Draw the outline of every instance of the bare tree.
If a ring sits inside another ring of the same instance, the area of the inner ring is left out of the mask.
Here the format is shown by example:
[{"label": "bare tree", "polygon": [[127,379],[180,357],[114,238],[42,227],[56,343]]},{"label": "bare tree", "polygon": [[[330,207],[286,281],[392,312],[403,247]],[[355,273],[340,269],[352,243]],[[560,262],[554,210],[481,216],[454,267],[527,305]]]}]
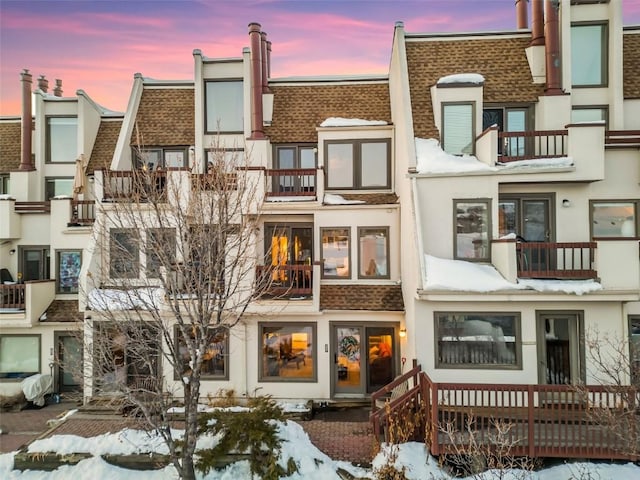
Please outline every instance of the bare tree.
[{"label": "bare tree", "polygon": [[[101,252],[87,268],[88,311],[84,329],[86,375],[91,378],[92,395],[118,395],[153,430],[162,436],[169,449],[171,460],[182,479],[195,478],[194,461],[198,427],[198,403],[203,373],[228,367],[228,338],[231,330],[243,317],[252,301],[264,294],[272,276],[268,269],[263,276],[256,276],[256,266],[260,261],[258,209],[261,193],[259,172],[248,168],[248,156],[241,158],[215,145],[210,149],[206,171],[195,174],[185,169],[162,170],[149,165],[143,148],[137,152],[137,165],[129,172],[104,172],[103,183],[105,201],[101,202],[94,229],[93,248]],[[184,403],[184,436],[176,435],[166,411],[180,396]]]}]

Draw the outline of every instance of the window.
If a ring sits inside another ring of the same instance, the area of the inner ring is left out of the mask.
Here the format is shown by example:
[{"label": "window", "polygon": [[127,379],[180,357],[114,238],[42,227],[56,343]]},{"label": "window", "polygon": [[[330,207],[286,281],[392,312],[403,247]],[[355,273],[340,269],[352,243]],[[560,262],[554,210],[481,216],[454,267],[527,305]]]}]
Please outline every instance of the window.
[{"label": "window", "polygon": [[494,368],[521,368],[520,317],[519,313],[466,313],[436,312],[434,316],[435,320],[436,356],[436,366],[442,368],[467,368],[471,367]]},{"label": "window", "polygon": [[629,316],[629,348],[630,370],[631,384],[637,386],[640,384],[640,316]]},{"label": "window", "polygon": [[[202,379],[229,379],[228,367],[229,337],[229,332],[227,328],[210,328],[207,332],[206,346],[201,369]],[[191,357],[186,344],[178,327],[176,326],[174,339],[176,339],[176,350],[179,354],[183,369],[182,374],[188,373]],[[179,372],[175,372],[177,378]]]},{"label": "window", "polygon": [[71,163],[75,162],[77,155],[77,117],[47,117],[47,161],[51,163]]},{"label": "window", "polygon": [[358,229],[359,249],[359,265],[358,278],[390,278],[388,257],[389,255],[389,227],[362,227]]},{"label": "window", "polygon": [[26,246],[28,247],[19,246],[19,270],[18,277],[23,281],[50,279],[50,251],[49,246]]},{"label": "window", "polygon": [[591,217],[591,238],[602,237],[616,238],[635,237],[640,236],[637,217],[640,200],[633,200],[607,201],[597,201],[595,200],[590,202]]},{"label": "window", "polygon": [[138,278],[139,274],[139,240],[136,229],[111,229],[110,234],[110,278]]},{"label": "window", "polygon": [[490,219],[491,205],[490,200],[454,200],[454,219],[455,225],[454,246],[455,258],[465,260],[489,261],[490,255],[489,237],[491,230]]},{"label": "window", "polygon": [[78,293],[78,278],[80,273],[82,261],[82,250],[60,250],[56,252],[56,260],[57,264],[56,271],[56,286],[57,293]]},{"label": "window", "polygon": [[321,228],[322,248],[323,278],[351,278],[350,263],[350,228]]},{"label": "window", "polygon": [[138,163],[138,167],[146,167],[152,170],[159,168],[167,169],[168,168],[180,168],[188,166],[187,147],[171,147],[165,148],[159,147],[157,148],[151,148],[140,150],[134,149],[134,154]]},{"label": "window", "polygon": [[74,178],[47,178],[45,181],[45,191],[46,199],[49,200],[57,196],[65,195],[66,196],[73,196],[73,186]]},{"label": "window", "polygon": [[147,229],[146,246],[146,276],[149,278],[160,278],[160,267],[168,268],[175,263],[176,249],[176,230],[173,228],[154,228],[152,229]]},{"label": "window", "polygon": [[455,155],[473,154],[475,145],[475,136],[474,113],[475,107],[474,103],[443,103],[442,108],[442,147],[445,152]]},{"label": "window", "polygon": [[597,87],[606,86],[608,81],[607,68],[607,64],[608,60],[607,55],[608,44],[607,39],[607,24],[575,24],[571,26],[571,69],[572,85],[575,87]]},{"label": "window", "polygon": [[390,142],[387,138],[379,140],[360,140],[325,143],[325,166],[327,171],[326,180],[327,189],[390,189],[390,156]]},{"label": "window", "polygon": [[571,123],[588,122],[605,121],[605,126],[608,120],[608,111],[607,107],[573,107],[571,114]]},{"label": "window", "polygon": [[316,377],[315,346],[315,326],[311,324],[282,324],[276,325],[271,324],[259,324],[261,343],[260,348],[261,352],[260,381],[267,381],[272,380],[279,381],[315,381]]},{"label": "window", "polygon": [[[531,130],[529,126],[532,122],[532,110],[527,106],[514,106],[512,107],[491,107],[483,109],[483,130],[497,124],[499,132],[519,132]],[[498,154],[508,156],[525,156],[527,147],[531,147],[527,142],[525,137],[507,137],[498,143]]]},{"label": "window", "polygon": [[25,378],[40,373],[40,345],[41,339],[40,335],[0,335],[0,378],[14,378],[18,379]]},{"label": "window", "polygon": [[308,170],[308,172],[295,172],[291,175],[273,172],[273,192],[283,193],[288,192],[298,193],[315,191],[316,167],[316,153],[317,149],[315,145],[287,145],[287,146],[275,146],[274,165],[274,170]]},{"label": "window", "polygon": [[10,183],[10,176],[8,175],[0,175],[0,195],[6,194],[10,193],[9,189]]},{"label": "window", "polygon": [[206,130],[209,133],[226,132],[237,132],[239,133],[244,131],[243,120],[243,83],[240,79],[230,81],[209,81],[205,82],[206,113]]}]

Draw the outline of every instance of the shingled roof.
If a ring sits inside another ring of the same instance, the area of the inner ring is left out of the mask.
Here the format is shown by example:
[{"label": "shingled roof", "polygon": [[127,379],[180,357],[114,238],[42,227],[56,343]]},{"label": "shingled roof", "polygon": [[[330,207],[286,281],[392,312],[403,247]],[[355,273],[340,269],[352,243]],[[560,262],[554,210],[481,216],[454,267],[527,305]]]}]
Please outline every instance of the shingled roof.
[{"label": "shingled roof", "polygon": [[382,311],[404,311],[404,307],[401,286],[397,285],[321,285],[320,290],[320,310],[359,310]]},{"label": "shingled roof", "polygon": [[78,300],[54,300],[50,305],[46,311],[46,318],[41,322],[83,322],[83,313],[78,310]]},{"label": "shingled roof", "polygon": [[13,170],[17,170],[20,164],[21,148],[21,123],[19,119],[14,122],[0,122],[0,174],[8,173]]},{"label": "shingled roof", "polygon": [[640,98],[640,31],[632,33],[625,33],[623,36],[623,95],[625,99],[636,99]]},{"label": "shingled roof", "polygon": [[273,118],[272,125],[265,130],[272,143],[317,143],[316,128],[326,119],[332,117],[355,118],[366,120],[383,120],[391,124],[391,117],[388,82],[379,83],[362,83],[327,85],[272,85],[274,96]]},{"label": "shingled roof", "polygon": [[138,141],[136,130],[132,130],[131,145],[138,146],[138,142],[145,146],[176,146],[193,145],[195,141],[195,104],[193,87],[189,88],[144,88],[136,116],[137,131],[141,137]]},{"label": "shingled roof", "polygon": [[116,144],[122,125],[122,120],[103,120],[100,125],[86,171],[91,174],[96,170],[104,168],[108,169],[110,167]]},{"label": "shingled roof", "polygon": [[406,47],[415,136],[425,138],[439,138],[439,133],[435,125],[430,88],[443,76],[462,73],[478,73],[484,76],[484,102],[507,103],[536,102],[544,89],[544,85],[532,83],[532,78],[524,50],[530,43],[530,35],[520,37],[461,39],[426,40],[421,41],[408,39]]}]

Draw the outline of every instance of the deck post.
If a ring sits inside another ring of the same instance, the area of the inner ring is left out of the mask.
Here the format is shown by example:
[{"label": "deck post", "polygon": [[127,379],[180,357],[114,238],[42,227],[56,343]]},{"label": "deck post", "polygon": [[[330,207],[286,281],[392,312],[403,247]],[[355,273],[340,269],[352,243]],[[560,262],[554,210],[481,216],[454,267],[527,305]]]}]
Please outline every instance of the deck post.
[{"label": "deck post", "polygon": [[535,448],[534,425],[534,394],[533,385],[527,385],[528,405],[528,451],[529,451],[528,455],[531,459],[535,457]]},{"label": "deck post", "polygon": [[432,388],[431,393],[431,441],[430,450],[433,455],[440,455],[440,447],[438,443],[438,431],[439,427],[438,422],[438,383],[433,382],[431,385]]}]

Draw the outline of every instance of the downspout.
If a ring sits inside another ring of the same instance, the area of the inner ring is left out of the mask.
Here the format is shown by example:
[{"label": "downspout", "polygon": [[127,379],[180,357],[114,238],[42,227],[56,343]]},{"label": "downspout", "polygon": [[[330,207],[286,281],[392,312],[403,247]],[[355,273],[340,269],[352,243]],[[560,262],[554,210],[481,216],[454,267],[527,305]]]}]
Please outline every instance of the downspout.
[{"label": "downspout", "polygon": [[254,22],[249,24],[251,74],[251,134],[250,139],[255,140],[265,139],[263,128],[262,91],[261,43],[261,25]]},{"label": "downspout", "polygon": [[559,6],[559,0],[546,0],[544,21],[545,49],[546,83],[545,95],[562,95],[563,93],[561,86],[561,60],[559,42],[559,20],[558,16]]},{"label": "downspout", "polygon": [[34,171],[35,167],[32,161],[32,150],[31,152],[32,143],[32,76],[26,68],[21,74],[22,90],[22,102],[21,125],[21,161],[19,166],[19,170],[24,171]]},{"label": "downspout", "polygon": [[543,0],[532,0],[532,22],[531,26],[532,32],[532,36],[530,44],[532,46],[545,44],[544,31],[544,7]]},{"label": "downspout", "polygon": [[528,0],[515,0],[516,10],[517,29],[528,29]]}]

